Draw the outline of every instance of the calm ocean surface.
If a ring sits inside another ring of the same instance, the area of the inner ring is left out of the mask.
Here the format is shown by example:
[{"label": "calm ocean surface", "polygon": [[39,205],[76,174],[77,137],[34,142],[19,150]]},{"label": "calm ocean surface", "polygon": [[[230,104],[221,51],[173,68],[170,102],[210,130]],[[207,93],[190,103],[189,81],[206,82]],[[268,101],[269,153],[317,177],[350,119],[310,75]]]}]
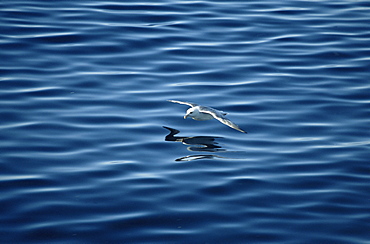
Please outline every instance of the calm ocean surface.
[{"label": "calm ocean surface", "polygon": [[[370,243],[370,4],[369,0],[237,1],[84,1],[45,1],[5,0],[0,2],[0,219],[0,243],[7,243],[333,243]],[[194,102],[229,112],[228,117],[249,133],[245,135],[214,120],[202,121],[183,119],[187,106],[167,102],[168,99]]]}]

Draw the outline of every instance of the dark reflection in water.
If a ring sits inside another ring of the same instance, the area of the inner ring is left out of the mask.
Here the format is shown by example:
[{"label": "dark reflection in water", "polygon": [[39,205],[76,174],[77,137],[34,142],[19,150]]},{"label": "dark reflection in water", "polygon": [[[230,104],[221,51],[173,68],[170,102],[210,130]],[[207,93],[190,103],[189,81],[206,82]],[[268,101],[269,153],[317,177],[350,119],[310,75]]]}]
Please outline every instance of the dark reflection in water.
[{"label": "dark reflection in water", "polygon": [[180,131],[169,127],[163,126],[165,128],[171,131],[170,132],[165,138],[165,141],[174,141],[181,142],[186,145],[195,145],[193,146],[188,147],[188,150],[193,151],[204,151],[211,152],[220,151],[220,150],[224,151],[221,146],[215,145],[218,144],[215,140],[217,138],[221,138],[223,137],[204,136],[184,137],[174,136],[179,133],[180,133]]},{"label": "dark reflection in water", "polygon": [[[225,152],[226,150],[219,146],[215,139],[222,138],[224,137],[204,136],[185,137],[175,136],[177,134],[181,131],[169,127],[163,126],[163,128],[167,129],[171,132],[165,137],[165,141],[172,141],[181,142],[185,145],[190,146],[187,148],[189,151],[210,152]],[[201,154],[199,155],[191,155],[183,157],[176,159],[176,161],[189,161],[199,159],[223,158],[225,158],[217,155],[211,154]]]}]

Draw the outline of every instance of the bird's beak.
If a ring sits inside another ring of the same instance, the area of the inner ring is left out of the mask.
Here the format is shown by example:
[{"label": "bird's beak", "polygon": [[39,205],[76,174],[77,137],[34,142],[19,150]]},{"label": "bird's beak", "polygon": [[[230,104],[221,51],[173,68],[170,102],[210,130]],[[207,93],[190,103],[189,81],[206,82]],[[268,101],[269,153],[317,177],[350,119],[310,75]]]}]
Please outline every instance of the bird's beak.
[{"label": "bird's beak", "polygon": [[184,117],[185,120],[188,116],[188,115],[187,113]]}]

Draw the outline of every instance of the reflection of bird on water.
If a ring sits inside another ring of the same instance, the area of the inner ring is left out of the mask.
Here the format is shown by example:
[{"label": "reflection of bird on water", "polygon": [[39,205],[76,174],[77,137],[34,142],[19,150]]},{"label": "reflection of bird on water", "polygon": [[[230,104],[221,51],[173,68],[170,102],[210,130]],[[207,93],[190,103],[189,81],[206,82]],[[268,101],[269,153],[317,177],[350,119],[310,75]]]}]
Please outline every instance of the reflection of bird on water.
[{"label": "reflection of bird on water", "polygon": [[201,159],[210,159],[219,158],[223,158],[225,157],[221,157],[216,155],[190,155],[188,156],[182,157],[175,160],[176,161],[191,161]]},{"label": "reflection of bird on water", "polygon": [[169,127],[163,126],[164,128],[169,130],[170,132],[165,138],[166,141],[174,141],[181,142],[186,145],[198,145],[194,147],[189,147],[188,149],[192,151],[213,151],[211,152],[218,151],[223,151],[220,146],[214,144],[218,144],[215,141],[216,138],[223,138],[221,137],[205,136],[185,137],[181,137],[177,136],[175,137],[176,134],[180,133],[180,131]]},{"label": "reflection of bird on water", "polygon": [[227,118],[225,116],[227,113],[210,107],[198,105],[198,104],[173,100],[169,100],[167,101],[175,103],[184,104],[189,106],[192,107],[188,109],[184,118],[185,119],[188,117],[194,118],[192,119],[201,121],[205,120],[216,119],[222,123],[234,129],[244,133],[248,133],[243,130],[237,125]]}]

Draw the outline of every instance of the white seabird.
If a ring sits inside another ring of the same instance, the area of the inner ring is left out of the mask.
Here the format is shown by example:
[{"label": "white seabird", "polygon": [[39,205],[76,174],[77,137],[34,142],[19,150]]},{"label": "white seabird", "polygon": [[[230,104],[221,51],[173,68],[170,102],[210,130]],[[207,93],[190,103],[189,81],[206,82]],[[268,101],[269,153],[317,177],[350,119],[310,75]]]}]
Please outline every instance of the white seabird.
[{"label": "white seabird", "polygon": [[213,119],[213,118],[230,127],[244,133],[248,133],[243,130],[237,125],[225,117],[227,113],[210,107],[198,105],[198,104],[173,100],[167,100],[170,102],[188,105],[188,106],[192,107],[186,111],[186,115],[184,117],[185,120],[187,117],[191,117],[192,119],[200,121]]}]

